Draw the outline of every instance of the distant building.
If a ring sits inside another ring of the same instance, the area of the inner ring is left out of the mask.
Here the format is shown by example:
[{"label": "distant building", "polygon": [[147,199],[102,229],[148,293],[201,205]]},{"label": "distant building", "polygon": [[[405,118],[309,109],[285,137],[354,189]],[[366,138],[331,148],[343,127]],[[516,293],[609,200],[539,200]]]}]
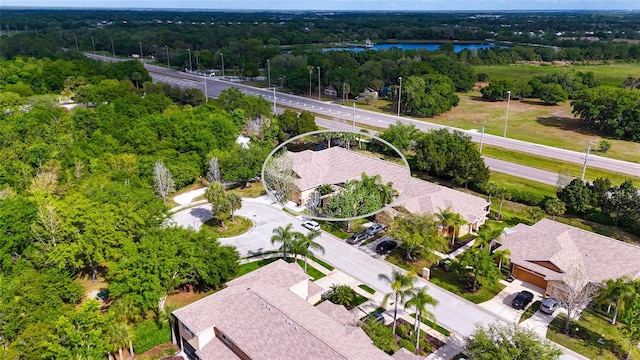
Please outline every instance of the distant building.
[{"label": "distant building", "polygon": [[324,88],[324,93],[325,95],[334,97],[337,96],[337,92],[335,88],[332,86],[330,85]]}]

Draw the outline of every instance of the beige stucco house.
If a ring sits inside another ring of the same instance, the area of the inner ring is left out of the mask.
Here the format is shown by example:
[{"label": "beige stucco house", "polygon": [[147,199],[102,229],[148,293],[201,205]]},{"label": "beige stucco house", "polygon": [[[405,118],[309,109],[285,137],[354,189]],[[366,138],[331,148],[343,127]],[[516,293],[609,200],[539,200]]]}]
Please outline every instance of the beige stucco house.
[{"label": "beige stucco house", "polygon": [[533,225],[519,224],[503,233],[496,241],[499,250],[509,249],[511,253],[510,257],[513,276],[543,289],[549,294],[553,294],[571,267],[576,267],[586,275],[586,281],[596,284],[608,279],[615,279],[627,276],[633,279],[640,278],[640,247],[564,224],[548,219],[543,219]]},{"label": "beige stucco house", "polygon": [[327,360],[342,359],[367,360],[390,359],[388,355],[374,346],[369,338],[358,326],[357,319],[343,307],[326,301],[317,306],[313,306],[320,298],[321,288],[312,282],[297,264],[278,260],[228,283],[226,288],[173,312],[176,321],[172,328],[172,339],[189,359],[209,360],[230,359],[274,360],[301,359]]},{"label": "beige stucco house", "polygon": [[318,151],[307,150],[299,152],[288,152],[288,156],[293,160],[293,170],[296,174],[295,184],[298,190],[293,196],[293,200],[300,205],[305,205],[313,192],[320,186],[324,184],[340,185],[348,180],[359,179],[363,173],[370,175],[380,175],[383,183],[392,182],[394,189],[401,194],[392,205],[396,212],[423,213],[434,214],[448,208],[452,211],[460,214],[468,223],[460,227],[457,233],[460,237],[477,230],[486,220],[491,204],[486,199],[419,179],[410,176],[410,171],[408,167],[340,147],[335,146],[324,150]]}]

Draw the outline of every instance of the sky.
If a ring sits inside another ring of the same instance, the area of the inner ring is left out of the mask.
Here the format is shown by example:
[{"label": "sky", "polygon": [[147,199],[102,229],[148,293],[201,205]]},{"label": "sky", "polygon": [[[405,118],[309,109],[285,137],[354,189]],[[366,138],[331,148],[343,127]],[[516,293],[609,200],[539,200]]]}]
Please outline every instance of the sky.
[{"label": "sky", "polygon": [[204,9],[227,10],[347,10],[428,11],[501,10],[640,10],[640,0],[538,0],[534,1],[504,0],[402,0],[398,1],[386,0],[235,0],[88,0],[0,0],[0,6],[5,7],[68,8],[115,8],[128,9],[132,8],[167,9]]}]

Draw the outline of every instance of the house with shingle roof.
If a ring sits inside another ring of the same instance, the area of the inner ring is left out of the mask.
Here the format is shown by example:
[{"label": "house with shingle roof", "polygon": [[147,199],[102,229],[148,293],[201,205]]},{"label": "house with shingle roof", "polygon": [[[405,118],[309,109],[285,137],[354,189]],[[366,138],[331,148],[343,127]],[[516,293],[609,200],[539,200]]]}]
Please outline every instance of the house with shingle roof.
[{"label": "house with shingle roof", "polygon": [[369,338],[358,326],[358,321],[343,307],[326,301],[317,306],[311,305],[318,301],[322,289],[311,281],[297,264],[278,260],[228,283],[226,288],[173,312],[175,319],[172,329],[172,340],[191,360],[224,359],[250,359],[254,360],[291,359],[344,359],[365,360],[390,359],[388,355],[374,346]]},{"label": "house with shingle roof", "polygon": [[594,284],[601,284],[604,280],[621,278],[627,276],[633,279],[640,279],[640,247],[548,219],[543,219],[533,225],[519,224],[502,234],[495,242],[499,245],[498,250],[509,249],[513,276],[546,290],[547,294],[554,294],[554,289],[572,267],[576,267],[585,274],[588,281]]},{"label": "house with shingle roof", "polygon": [[298,190],[293,196],[293,200],[300,205],[305,205],[313,192],[323,184],[340,185],[349,180],[360,179],[362,174],[373,175],[380,175],[382,183],[391,182],[393,187],[400,195],[391,205],[396,211],[412,213],[421,213],[434,214],[448,208],[452,211],[460,214],[468,223],[460,227],[458,233],[460,237],[468,233],[477,231],[485,221],[489,211],[491,203],[483,198],[412,177],[409,168],[380,158],[367,155],[340,147],[335,146],[321,151],[306,150],[299,152],[288,152],[288,156],[292,159],[293,170],[296,175],[295,184]]}]

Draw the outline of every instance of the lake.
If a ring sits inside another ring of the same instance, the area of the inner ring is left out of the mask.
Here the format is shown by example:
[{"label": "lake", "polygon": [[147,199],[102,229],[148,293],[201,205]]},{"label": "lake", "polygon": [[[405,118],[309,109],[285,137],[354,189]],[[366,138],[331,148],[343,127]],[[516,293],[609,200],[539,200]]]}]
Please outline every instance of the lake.
[{"label": "lake", "polygon": [[[437,50],[443,43],[399,43],[387,44],[383,43],[381,44],[376,44],[370,49],[375,50],[386,50],[394,47],[403,50],[414,50],[425,49],[431,51]],[[495,44],[491,43],[454,43],[454,52],[459,52],[464,49],[473,50],[490,48],[496,46]],[[322,52],[333,51],[348,51],[359,52],[367,50],[363,47],[352,47],[348,48],[323,48]]]}]

